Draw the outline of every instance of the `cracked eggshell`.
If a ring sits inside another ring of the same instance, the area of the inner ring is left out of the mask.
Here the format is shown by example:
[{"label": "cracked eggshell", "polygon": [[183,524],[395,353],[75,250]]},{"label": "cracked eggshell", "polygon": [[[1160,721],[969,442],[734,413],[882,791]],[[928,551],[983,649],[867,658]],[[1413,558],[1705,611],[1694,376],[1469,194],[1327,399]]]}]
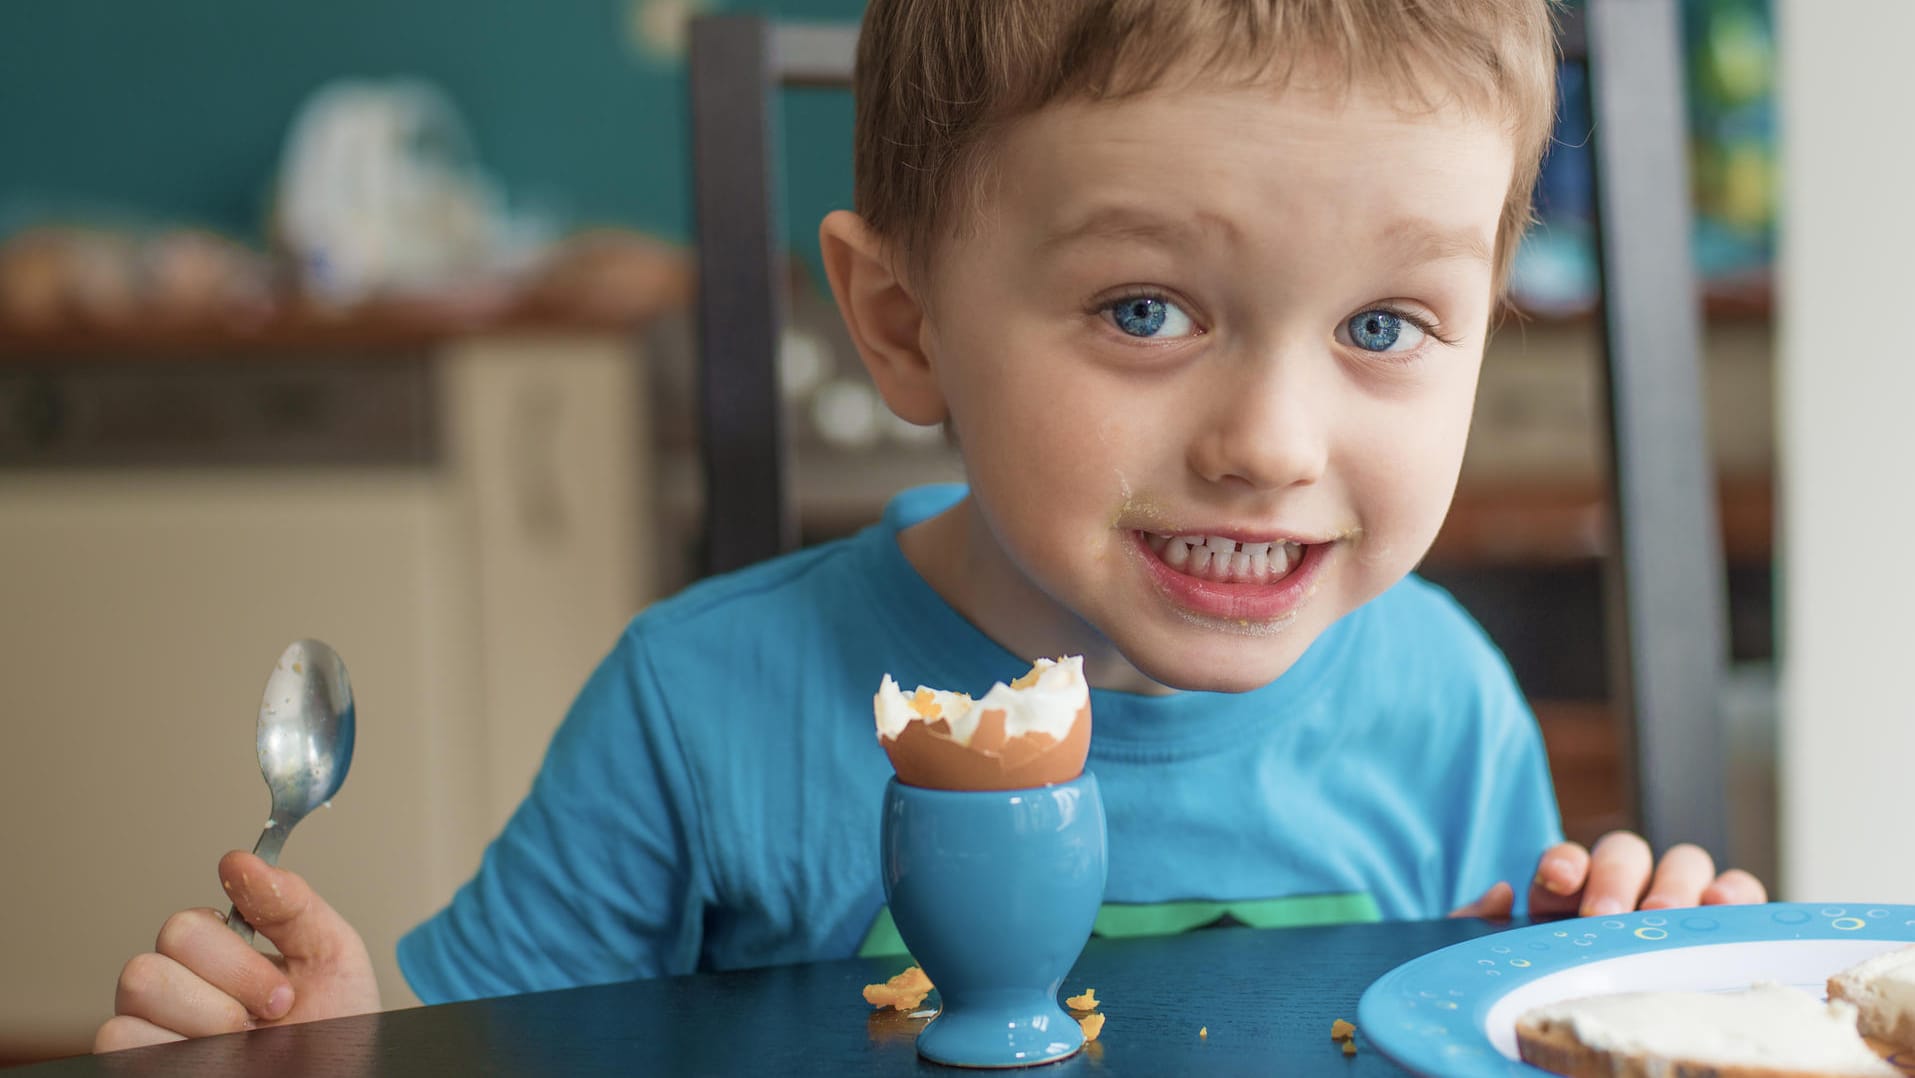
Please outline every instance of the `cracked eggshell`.
[{"label": "cracked eggshell", "polygon": [[[1080,659],[1054,663],[1042,660],[1028,675],[1009,686],[1000,685],[976,703],[955,694],[943,694],[935,713],[960,701],[967,708],[948,719],[941,714],[924,715],[922,711],[887,732],[883,716],[886,691],[904,700],[888,677],[879,698],[880,722],[879,739],[902,783],[918,787],[960,791],[1012,790],[1072,781],[1083,773],[1090,743],[1091,715],[1088,691],[1082,681]],[[921,688],[913,699],[923,701],[934,691]],[[1009,713],[1014,709],[1023,712],[1015,723]],[[1045,672],[1056,669],[1058,674],[1044,679]]]}]

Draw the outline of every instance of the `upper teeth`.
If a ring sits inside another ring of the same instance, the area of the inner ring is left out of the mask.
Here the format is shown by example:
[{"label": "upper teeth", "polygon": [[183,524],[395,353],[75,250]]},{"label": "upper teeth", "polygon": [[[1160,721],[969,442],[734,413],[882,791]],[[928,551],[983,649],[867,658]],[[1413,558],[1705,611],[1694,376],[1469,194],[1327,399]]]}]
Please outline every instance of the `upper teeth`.
[{"label": "upper teeth", "polygon": [[1241,577],[1285,573],[1299,558],[1302,552],[1299,544],[1287,541],[1242,543],[1222,536],[1189,535],[1177,536],[1153,534],[1148,537],[1152,545],[1173,568],[1215,576],[1230,575]]},{"label": "upper teeth", "polygon": [[1225,537],[1197,535],[1185,536],[1171,536],[1155,535],[1151,537],[1161,543],[1178,542],[1189,548],[1205,548],[1213,554],[1231,554],[1240,552],[1252,556],[1268,556],[1276,547],[1287,547],[1294,550],[1298,544],[1286,541],[1253,543],[1240,543]]}]

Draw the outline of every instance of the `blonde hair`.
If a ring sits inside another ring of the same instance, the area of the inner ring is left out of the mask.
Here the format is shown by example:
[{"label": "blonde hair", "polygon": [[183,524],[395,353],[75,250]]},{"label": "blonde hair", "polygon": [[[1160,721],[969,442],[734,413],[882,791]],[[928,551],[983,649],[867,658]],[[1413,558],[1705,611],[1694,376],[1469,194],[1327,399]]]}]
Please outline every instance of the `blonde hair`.
[{"label": "blonde hair", "polygon": [[927,272],[933,247],[942,236],[957,235],[976,203],[991,131],[1058,99],[1113,99],[1154,88],[1178,70],[1282,84],[1302,65],[1323,66],[1344,81],[1382,79],[1406,104],[1430,109],[1454,102],[1502,122],[1513,138],[1517,158],[1496,239],[1495,280],[1501,291],[1517,244],[1531,220],[1530,200],[1554,118],[1556,52],[1552,0],[870,0],[859,41],[855,80],[855,207],[898,257],[904,272],[918,278]]}]

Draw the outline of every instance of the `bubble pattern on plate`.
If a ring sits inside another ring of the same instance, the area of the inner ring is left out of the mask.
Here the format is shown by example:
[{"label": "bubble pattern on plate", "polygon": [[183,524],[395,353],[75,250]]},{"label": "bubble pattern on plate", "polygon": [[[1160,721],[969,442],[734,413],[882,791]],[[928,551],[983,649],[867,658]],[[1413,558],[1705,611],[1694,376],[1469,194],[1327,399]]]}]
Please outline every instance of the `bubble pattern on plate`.
[{"label": "bubble pattern on plate", "polygon": [[[1584,963],[1657,949],[1780,939],[1880,939],[1915,943],[1915,906],[1849,906],[1777,903],[1768,905],[1645,911],[1615,917],[1540,923],[1477,939],[1426,955],[1385,974],[1366,991],[1359,1005],[1359,1024],[1382,1053],[1420,1073],[1470,1078],[1491,1075],[1536,1075],[1542,1072],[1505,1058],[1490,1042],[1482,1022],[1495,1001],[1521,985]],[[1915,1076],[1909,1061],[1890,1060]]]}]

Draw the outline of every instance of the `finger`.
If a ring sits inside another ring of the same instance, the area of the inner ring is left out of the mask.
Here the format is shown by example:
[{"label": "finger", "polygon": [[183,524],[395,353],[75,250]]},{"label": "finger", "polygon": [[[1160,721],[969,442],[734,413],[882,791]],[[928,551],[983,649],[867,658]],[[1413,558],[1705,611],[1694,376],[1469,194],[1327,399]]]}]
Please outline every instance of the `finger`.
[{"label": "finger", "polygon": [[1536,917],[1560,916],[1576,912],[1580,906],[1581,893],[1589,870],[1590,856],[1588,850],[1578,843],[1564,842],[1548,849],[1539,860],[1537,872],[1529,889],[1529,914]]},{"label": "finger", "polygon": [[233,851],[220,860],[221,883],[243,917],[290,961],[309,961],[325,964],[335,961],[349,942],[358,940],[350,926],[296,874],[267,865],[263,860],[247,852]]},{"label": "finger", "polygon": [[1498,882],[1477,900],[1453,911],[1448,915],[1453,918],[1463,918],[1508,919],[1513,911],[1514,899],[1514,889],[1506,882]]},{"label": "finger", "polygon": [[97,1032],[92,1049],[94,1053],[105,1053],[156,1044],[186,1040],[182,1034],[163,1028],[141,1018],[127,1015],[118,1015],[105,1022]]},{"label": "finger", "polygon": [[193,909],[174,914],[163,924],[156,942],[156,952],[174,960],[239,1003],[260,1019],[275,1020],[290,1012],[294,996],[291,982],[276,964],[234,933],[220,913],[211,909]]},{"label": "finger", "polygon": [[1589,866],[1589,852],[1578,843],[1564,842],[1552,847],[1544,853],[1539,862],[1534,884],[1549,893],[1558,896],[1572,895],[1581,890]]},{"label": "finger", "polygon": [[1666,851],[1655,871],[1648,893],[1639,904],[1641,909],[1664,909],[1699,905],[1703,893],[1716,879],[1714,862],[1710,855],[1698,846],[1686,843],[1674,846]]},{"label": "finger", "polygon": [[1705,905],[1758,904],[1768,901],[1767,889],[1758,879],[1748,872],[1738,869],[1731,869],[1721,874],[1701,895],[1701,903]]},{"label": "finger", "polygon": [[253,1022],[245,1007],[171,958],[153,952],[136,956],[124,966],[116,991],[115,1011],[118,1015],[137,1017],[190,1038],[253,1029]]},{"label": "finger", "polygon": [[1634,909],[1649,882],[1653,866],[1653,855],[1647,841],[1632,832],[1610,832],[1597,841],[1590,855],[1590,865],[1580,907],[1582,916],[1607,916]]}]

